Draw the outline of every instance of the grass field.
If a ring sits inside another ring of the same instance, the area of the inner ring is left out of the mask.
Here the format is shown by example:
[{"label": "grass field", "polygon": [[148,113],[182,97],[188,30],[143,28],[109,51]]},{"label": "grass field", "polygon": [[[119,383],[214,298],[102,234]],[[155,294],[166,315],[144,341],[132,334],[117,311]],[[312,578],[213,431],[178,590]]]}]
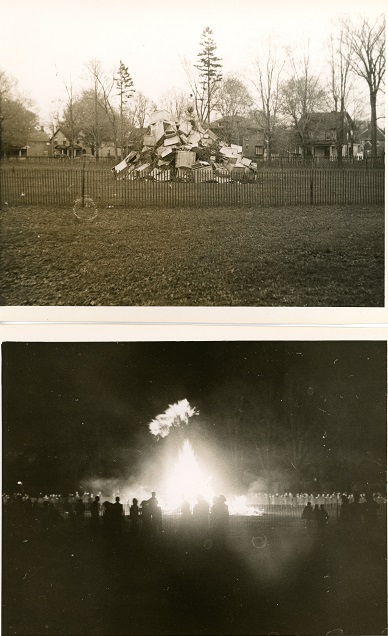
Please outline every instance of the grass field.
[{"label": "grass field", "polygon": [[101,207],[94,221],[81,221],[76,218],[71,207],[16,207],[4,206],[1,212],[1,246],[0,291],[2,305],[123,306],[289,306],[302,307],[349,306],[378,307],[384,305],[384,206],[316,206],[303,207],[241,208],[139,208],[125,209]]},{"label": "grass field", "polygon": [[30,525],[24,519],[13,524],[5,516],[3,534],[2,623],[4,636],[51,635],[126,635],[267,635],[271,633],[323,636],[332,629],[341,628],[344,634],[377,635],[386,627],[386,538],[384,522],[375,534],[361,537],[339,535],[337,525],[329,526],[323,536],[308,533],[301,524],[295,528],[262,527],[266,538],[259,549],[255,548],[249,530],[231,535],[225,549],[218,549],[216,543],[207,547],[184,540],[177,534],[164,533],[157,541],[147,545],[125,534],[116,540],[92,531],[89,527],[69,529],[68,523],[45,529],[36,518]]}]

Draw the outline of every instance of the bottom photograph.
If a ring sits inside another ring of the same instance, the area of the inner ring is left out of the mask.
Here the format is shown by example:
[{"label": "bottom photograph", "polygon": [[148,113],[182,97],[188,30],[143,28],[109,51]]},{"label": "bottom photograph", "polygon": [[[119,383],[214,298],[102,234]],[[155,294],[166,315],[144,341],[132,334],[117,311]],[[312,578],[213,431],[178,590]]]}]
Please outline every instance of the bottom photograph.
[{"label": "bottom photograph", "polygon": [[387,342],[374,340],[270,341],[232,341],[134,342],[2,342],[2,634],[7,635],[302,635],[374,635],[387,633],[387,538],[386,459],[387,437]]}]

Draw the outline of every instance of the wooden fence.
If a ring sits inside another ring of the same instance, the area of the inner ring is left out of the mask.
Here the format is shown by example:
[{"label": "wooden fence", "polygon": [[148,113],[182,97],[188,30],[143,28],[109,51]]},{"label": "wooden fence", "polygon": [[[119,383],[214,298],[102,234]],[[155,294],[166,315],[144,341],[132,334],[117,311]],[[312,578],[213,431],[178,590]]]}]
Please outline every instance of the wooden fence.
[{"label": "wooden fence", "polygon": [[34,205],[72,206],[83,197],[90,197],[97,207],[166,207],[269,206],[375,204],[384,204],[384,170],[347,170],[318,169],[272,170],[259,171],[254,177],[247,177],[228,179],[223,182],[209,181],[209,174],[204,176],[204,181],[154,180],[147,178],[129,180],[127,176],[115,177],[110,169],[66,168],[59,169],[38,167],[24,167],[7,165],[2,167],[0,174],[0,204],[9,206]]}]

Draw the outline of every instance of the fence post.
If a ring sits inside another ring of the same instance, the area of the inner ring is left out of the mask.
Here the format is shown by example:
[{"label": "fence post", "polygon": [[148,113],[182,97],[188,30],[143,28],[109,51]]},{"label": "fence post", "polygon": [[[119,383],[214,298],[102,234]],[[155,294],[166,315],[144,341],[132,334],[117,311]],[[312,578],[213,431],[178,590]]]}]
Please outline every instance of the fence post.
[{"label": "fence post", "polygon": [[310,204],[313,205],[314,201],[314,189],[313,176],[313,172],[311,172],[310,181]]},{"label": "fence post", "polygon": [[81,190],[82,202],[82,207],[84,207],[85,188],[85,158],[83,159],[82,178]]}]

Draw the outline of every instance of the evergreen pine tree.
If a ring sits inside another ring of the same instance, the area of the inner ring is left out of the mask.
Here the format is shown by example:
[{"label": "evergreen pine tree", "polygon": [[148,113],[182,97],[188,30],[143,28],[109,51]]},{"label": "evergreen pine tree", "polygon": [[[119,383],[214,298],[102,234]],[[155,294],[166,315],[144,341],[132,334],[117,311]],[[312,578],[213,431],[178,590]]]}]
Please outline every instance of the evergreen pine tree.
[{"label": "evergreen pine tree", "polygon": [[133,95],[135,91],[133,87],[133,81],[128,69],[120,59],[120,64],[117,76],[114,79],[116,86],[118,90],[118,94],[120,101],[120,137],[121,155],[123,158],[123,127],[123,120],[124,108]]},{"label": "evergreen pine tree", "polygon": [[201,49],[197,56],[199,60],[195,66],[199,71],[201,81],[204,91],[204,98],[206,101],[207,123],[210,124],[210,115],[212,108],[215,93],[222,78],[221,67],[222,69],[221,59],[214,54],[217,47],[212,37],[212,30],[207,26],[202,33],[200,44]]}]

